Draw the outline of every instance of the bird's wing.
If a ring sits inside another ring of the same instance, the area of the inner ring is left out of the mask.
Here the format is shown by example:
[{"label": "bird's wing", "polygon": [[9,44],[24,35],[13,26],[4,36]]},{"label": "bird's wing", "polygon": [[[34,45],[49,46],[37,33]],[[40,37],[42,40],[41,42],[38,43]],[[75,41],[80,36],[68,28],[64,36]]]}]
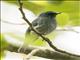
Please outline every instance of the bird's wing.
[{"label": "bird's wing", "polygon": [[38,25],[38,19],[37,19],[32,22],[32,26],[34,26],[34,27]]},{"label": "bird's wing", "polygon": [[[38,23],[37,24],[37,19],[32,22],[32,26],[35,28],[36,27]],[[31,30],[29,26],[26,32],[26,34],[31,32]]]}]

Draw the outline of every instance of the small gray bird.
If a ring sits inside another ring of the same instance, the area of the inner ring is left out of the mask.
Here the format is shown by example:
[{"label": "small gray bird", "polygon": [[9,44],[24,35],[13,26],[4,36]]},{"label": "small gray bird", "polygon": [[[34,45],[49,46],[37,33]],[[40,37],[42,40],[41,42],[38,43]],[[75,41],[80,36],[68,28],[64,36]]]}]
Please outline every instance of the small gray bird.
[{"label": "small gray bird", "polygon": [[[45,12],[40,14],[32,23],[33,28],[39,33],[43,35],[46,35],[50,33],[54,30],[56,29],[57,23],[56,23],[56,19],[55,19],[57,14],[61,14],[56,12],[52,12],[52,11]],[[40,37],[35,32],[33,32],[29,26],[26,32],[25,40],[23,45],[25,46],[31,44],[31,45],[37,45],[37,46],[41,46],[42,45],[43,46],[45,43],[42,42],[41,40],[37,40]],[[21,50],[22,47],[21,47],[18,49],[19,52]],[[32,31],[33,33],[31,33]],[[24,51],[25,51],[25,48]],[[34,42],[35,41],[35,42]],[[33,42],[34,42],[34,43]]]},{"label": "small gray bird", "polygon": [[[61,14],[60,13],[49,11],[47,12],[42,13],[38,16],[39,17],[35,19],[32,23],[32,25],[36,31],[43,35],[46,35],[50,33],[54,30],[55,30],[57,25],[56,20],[55,18],[57,14]],[[26,34],[31,32],[31,31],[30,27],[29,27],[26,32]]]}]

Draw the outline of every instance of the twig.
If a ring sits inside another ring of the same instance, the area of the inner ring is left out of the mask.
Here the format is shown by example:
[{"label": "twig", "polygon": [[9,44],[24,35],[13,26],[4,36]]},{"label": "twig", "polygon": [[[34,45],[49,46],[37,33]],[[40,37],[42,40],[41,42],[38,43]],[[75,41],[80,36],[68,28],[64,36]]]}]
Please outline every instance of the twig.
[{"label": "twig", "polygon": [[72,54],[65,51],[63,51],[55,47],[53,43],[47,38],[43,36],[43,35],[39,33],[34,29],[32,25],[28,20],[25,15],[25,13],[24,13],[22,8],[23,4],[21,1],[22,0],[18,0],[18,2],[20,6],[20,8],[19,9],[22,15],[24,20],[27,22],[31,29],[33,31],[38,35],[45,41],[46,41],[51,48],[58,52],[65,53],[69,55],[76,56],[80,57],[79,55]]},{"label": "twig", "polygon": [[56,31],[70,31],[78,33],[80,32],[73,30],[75,29],[56,29]]},{"label": "twig", "polygon": [[28,60],[40,50],[41,49],[36,49],[32,50],[29,54],[28,53],[25,59]]},{"label": "twig", "polygon": [[8,21],[2,20],[0,22],[1,22],[14,25],[25,25],[27,23],[13,23]]}]

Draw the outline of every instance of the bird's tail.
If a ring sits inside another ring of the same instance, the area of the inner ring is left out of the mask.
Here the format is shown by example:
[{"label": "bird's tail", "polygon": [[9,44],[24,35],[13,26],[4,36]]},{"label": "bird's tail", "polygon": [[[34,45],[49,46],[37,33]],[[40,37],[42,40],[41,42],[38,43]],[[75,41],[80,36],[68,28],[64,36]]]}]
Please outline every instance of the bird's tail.
[{"label": "bird's tail", "polygon": [[44,41],[43,43],[42,38],[38,38],[40,37],[34,32],[30,30],[32,29],[28,28],[26,32],[25,40],[24,44],[27,45],[31,45],[40,46],[44,45]]}]

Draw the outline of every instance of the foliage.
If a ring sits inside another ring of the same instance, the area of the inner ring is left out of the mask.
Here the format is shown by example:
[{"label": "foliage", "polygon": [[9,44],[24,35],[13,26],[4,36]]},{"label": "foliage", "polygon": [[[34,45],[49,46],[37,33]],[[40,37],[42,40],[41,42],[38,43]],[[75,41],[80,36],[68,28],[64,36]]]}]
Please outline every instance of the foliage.
[{"label": "foliage", "polygon": [[[79,4],[80,2],[79,1],[64,1],[64,0],[61,0],[61,1],[49,1],[47,0],[47,1],[29,1],[29,0],[28,1],[23,1],[24,6],[23,6],[24,8],[31,10],[32,12],[34,12],[35,14],[38,14],[45,11],[57,11],[57,12],[62,12],[64,14],[63,17],[61,15],[60,20],[58,20],[59,27],[61,25],[62,26],[62,25],[65,26],[66,24],[70,24],[70,25],[80,25],[80,20],[79,19],[80,19],[80,15],[79,14],[80,14],[79,8],[80,7]],[[14,4],[18,5],[18,3],[16,1],[7,1],[8,3],[11,3],[11,4],[13,3]],[[67,15],[65,16],[65,14]],[[66,21],[68,22],[66,23]],[[68,17],[68,18],[67,17]],[[58,18],[59,19],[59,18]],[[67,20],[68,20],[68,21]],[[65,21],[65,22],[64,22]]]}]

